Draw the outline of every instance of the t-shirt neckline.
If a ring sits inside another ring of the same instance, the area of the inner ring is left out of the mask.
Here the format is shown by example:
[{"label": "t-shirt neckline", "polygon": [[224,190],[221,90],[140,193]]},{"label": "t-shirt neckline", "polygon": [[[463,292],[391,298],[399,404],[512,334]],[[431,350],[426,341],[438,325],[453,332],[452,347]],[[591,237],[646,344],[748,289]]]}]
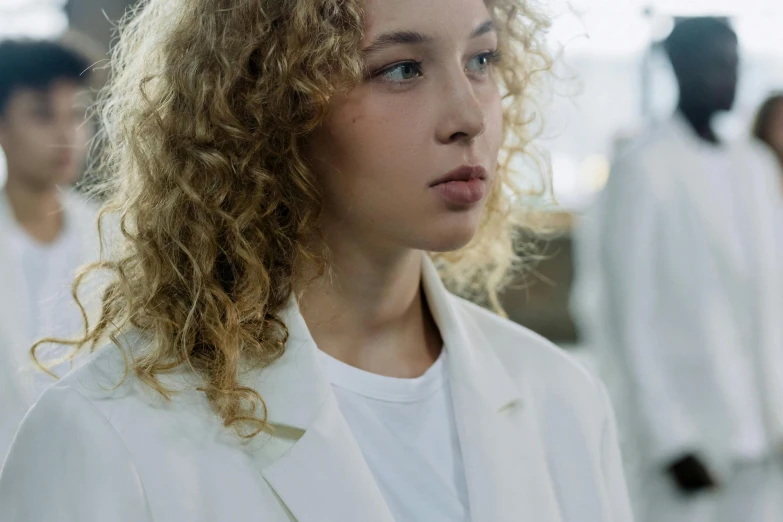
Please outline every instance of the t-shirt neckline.
[{"label": "t-shirt neckline", "polygon": [[420,401],[430,396],[443,387],[447,380],[446,363],[446,349],[444,348],[435,362],[421,376],[414,378],[401,378],[385,376],[365,371],[345,363],[318,349],[318,357],[327,380],[334,386],[368,398],[388,402],[408,403]]}]

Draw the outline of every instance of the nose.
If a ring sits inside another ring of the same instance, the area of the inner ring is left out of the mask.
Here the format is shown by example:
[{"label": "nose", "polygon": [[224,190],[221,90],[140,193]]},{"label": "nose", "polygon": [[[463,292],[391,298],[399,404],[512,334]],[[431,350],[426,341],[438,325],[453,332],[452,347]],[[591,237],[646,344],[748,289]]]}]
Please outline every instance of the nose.
[{"label": "nose", "polygon": [[440,143],[447,144],[458,142],[471,143],[485,131],[485,111],[470,80],[461,70],[458,75],[453,75],[447,82],[440,97],[441,112],[442,116],[437,131],[437,138]]}]

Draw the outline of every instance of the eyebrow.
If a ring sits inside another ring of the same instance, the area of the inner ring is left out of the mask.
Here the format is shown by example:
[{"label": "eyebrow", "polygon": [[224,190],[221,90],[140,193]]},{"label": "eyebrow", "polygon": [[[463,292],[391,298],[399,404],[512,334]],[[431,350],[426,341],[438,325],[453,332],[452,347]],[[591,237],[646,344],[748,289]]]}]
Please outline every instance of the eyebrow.
[{"label": "eyebrow", "polygon": [[367,47],[362,51],[365,55],[374,53],[389,47],[400,44],[407,44],[407,45],[428,43],[432,41],[432,38],[417,32],[407,31],[395,31],[381,34]]},{"label": "eyebrow", "polygon": [[[392,46],[402,44],[409,45],[422,44],[431,42],[433,38],[414,31],[395,31],[391,32],[383,33],[374,39],[373,42],[362,51],[363,54],[368,55]],[[496,30],[494,21],[488,20],[479,25],[471,34],[470,38],[476,38],[485,34]]]},{"label": "eyebrow", "polygon": [[476,28],[471,34],[469,38],[476,38],[485,34],[496,30],[495,24],[493,20],[487,20]]}]

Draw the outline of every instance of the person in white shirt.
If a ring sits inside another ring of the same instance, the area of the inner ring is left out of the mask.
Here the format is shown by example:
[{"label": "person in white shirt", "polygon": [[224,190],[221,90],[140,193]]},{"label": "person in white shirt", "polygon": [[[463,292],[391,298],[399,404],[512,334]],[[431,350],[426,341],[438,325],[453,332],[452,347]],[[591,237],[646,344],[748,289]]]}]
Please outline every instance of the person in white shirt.
[{"label": "person in white shirt", "polygon": [[780,179],[773,156],[757,143],[746,140],[735,142],[723,141],[713,129],[714,114],[732,109],[738,77],[738,40],[726,22],[711,18],[698,18],[678,23],[665,44],[680,86],[680,103],[673,119],[650,130],[618,155],[607,187],[588,216],[577,240],[578,280],[573,301],[588,343],[595,349],[617,410],[622,440],[627,442],[627,473],[639,520],[669,522],[758,522],[783,520],[783,473],[781,452],[783,437],[783,300],[776,219],[781,201]]},{"label": "person in white shirt", "polygon": [[116,274],[104,295],[103,316],[84,338],[84,351],[107,340],[84,366],[45,392],[23,422],[0,476],[0,521],[120,522],[246,520],[320,522],[432,522],[444,521],[629,522],[631,518],[612,412],[603,385],[568,356],[525,329],[450,293],[443,282],[493,298],[514,260],[513,238],[524,214],[506,162],[528,152],[526,103],[539,78],[524,71],[545,70],[549,61],[539,43],[547,20],[525,2],[468,0],[251,0],[150,0],[121,31],[103,111],[111,190],[108,206],[120,215],[124,233],[119,255],[104,266]]},{"label": "person in white shirt", "polygon": [[[56,380],[37,370],[28,352],[35,341],[46,336],[67,337],[78,335],[82,328],[82,316],[71,295],[71,285],[79,266],[98,256],[94,227],[95,212],[85,200],[67,188],[80,178],[90,131],[86,123],[88,64],[80,55],[55,42],[6,40],[0,43],[0,144],[6,159],[6,181],[0,192],[0,382],[0,462],[4,457],[22,417],[44,389]],[[56,373],[67,370],[69,365],[65,364]]]}]

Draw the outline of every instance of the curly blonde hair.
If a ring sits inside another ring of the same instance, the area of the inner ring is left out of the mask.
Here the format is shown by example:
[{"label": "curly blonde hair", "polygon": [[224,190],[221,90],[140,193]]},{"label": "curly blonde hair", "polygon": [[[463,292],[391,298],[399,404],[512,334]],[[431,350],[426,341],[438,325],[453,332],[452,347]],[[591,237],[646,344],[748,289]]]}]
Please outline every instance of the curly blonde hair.
[{"label": "curly blonde hair", "polygon": [[[105,175],[100,190],[107,201],[100,216],[117,215],[122,235],[117,252],[84,270],[76,280],[74,292],[90,272],[109,269],[112,279],[102,296],[101,315],[94,327],[86,324],[84,337],[66,342],[77,350],[93,350],[101,343],[135,328],[147,334],[153,345],[127,359],[127,370],[166,397],[171,393],[159,378],[168,371],[188,365],[200,378],[202,390],[221,419],[245,436],[254,436],[266,428],[266,405],[256,391],[239,383],[242,365],[266,366],[283,354],[287,332],[278,314],[291,297],[294,275],[304,262],[326,269],[327,251],[312,247],[322,203],[311,171],[303,155],[303,143],[323,119],[334,96],[355,86],[365,75],[359,44],[364,34],[361,0],[145,0],[125,17],[112,55],[110,80],[96,105],[104,127],[97,145],[101,155],[92,172]],[[516,185],[508,167],[517,157],[531,158],[529,92],[551,64],[540,37],[549,22],[529,0],[489,0],[498,29],[503,60],[497,70],[504,98],[505,143],[494,187],[475,239],[461,251],[435,256],[446,280],[459,292],[486,295],[497,304],[497,291],[515,263],[514,234],[524,222],[514,199],[524,188]]]}]

